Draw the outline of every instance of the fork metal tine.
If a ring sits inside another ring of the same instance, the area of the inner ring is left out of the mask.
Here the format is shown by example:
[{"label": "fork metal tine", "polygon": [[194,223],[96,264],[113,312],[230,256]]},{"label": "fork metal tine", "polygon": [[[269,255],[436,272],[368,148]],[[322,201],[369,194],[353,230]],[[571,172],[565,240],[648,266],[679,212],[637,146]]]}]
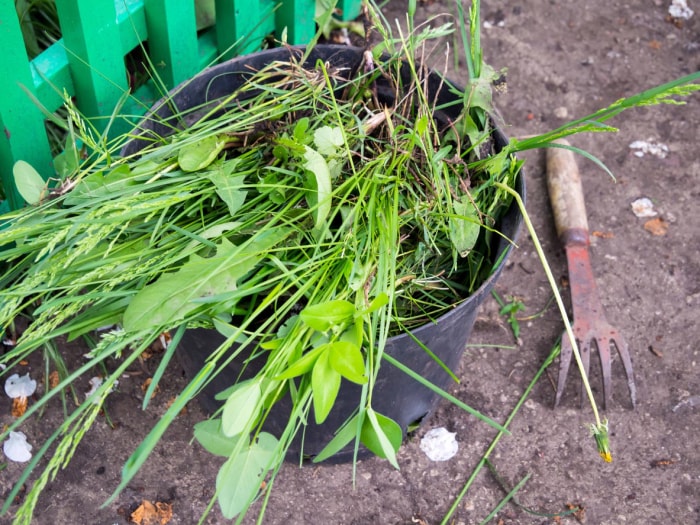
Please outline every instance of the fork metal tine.
[{"label": "fork metal tine", "polygon": [[566,332],[565,331],[561,338],[560,349],[560,363],[557,383],[557,387],[554,406],[556,408],[559,404],[564,391],[567,376],[570,365],[573,352],[571,343]]}]

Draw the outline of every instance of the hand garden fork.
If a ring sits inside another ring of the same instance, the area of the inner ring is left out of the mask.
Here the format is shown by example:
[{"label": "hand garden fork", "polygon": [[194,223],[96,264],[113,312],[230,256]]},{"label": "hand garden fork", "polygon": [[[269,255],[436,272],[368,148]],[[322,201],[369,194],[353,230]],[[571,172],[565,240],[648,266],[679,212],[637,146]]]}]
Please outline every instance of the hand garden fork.
[{"label": "hand garden fork", "polygon": [[[625,370],[633,409],[636,404],[636,389],[628,346],[621,334],[607,322],[595,282],[588,251],[589,243],[588,226],[581,182],[573,151],[555,147],[547,149],[547,184],[555,220],[557,233],[566,250],[573,312],[573,331],[581,350],[581,359],[584,373],[588,376],[592,343],[596,347],[600,358],[603,380],[604,408],[609,408],[612,390],[611,365],[611,345],[616,346]],[[561,341],[560,366],[554,407],[558,405],[563,394],[573,351],[569,337],[565,331]],[[560,139],[554,142],[564,146],[569,146],[568,142]],[[581,405],[585,398],[585,385],[582,384]]]}]

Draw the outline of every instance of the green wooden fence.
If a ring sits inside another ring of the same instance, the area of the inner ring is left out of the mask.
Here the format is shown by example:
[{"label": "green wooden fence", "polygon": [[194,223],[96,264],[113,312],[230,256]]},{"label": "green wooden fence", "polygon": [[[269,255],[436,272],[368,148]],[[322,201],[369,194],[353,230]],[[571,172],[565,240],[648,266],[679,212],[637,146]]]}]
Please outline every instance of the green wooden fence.
[{"label": "green wooden fence", "polygon": [[[197,35],[194,0],[55,0],[62,34],[62,38],[34,59],[28,59],[13,0],[0,0],[0,155],[0,181],[6,198],[0,205],[0,211],[20,208],[24,203],[14,187],[12,168],[17,160],[26,160],[46,178],[54,175],[53,161],[44,124],[45,117],[36,101],[52,112],[61,106],[64,92],[75,97],[76,107],[99,128],[104,129],[117,104],[130,86],[124,57],[142,42],[146,42],[149,56],[166,88],[171,88],[194,75],[219,57],[224,59],[258,50],[266,35],[274,34],[279,38],[283,30],[290,45],[310,42],[316,31],[314,20],[316,0],[215,0],[216,20],[215,26]],[[147,108],[160,97],[158,90],[150,83],[136,90],[120,110],[121,114],[133,116],[131,121],[125,119],[111,123],[110,132],[125,132]],[[339,16],[345,21],[359,16],[361,0],[338,0]]]}]

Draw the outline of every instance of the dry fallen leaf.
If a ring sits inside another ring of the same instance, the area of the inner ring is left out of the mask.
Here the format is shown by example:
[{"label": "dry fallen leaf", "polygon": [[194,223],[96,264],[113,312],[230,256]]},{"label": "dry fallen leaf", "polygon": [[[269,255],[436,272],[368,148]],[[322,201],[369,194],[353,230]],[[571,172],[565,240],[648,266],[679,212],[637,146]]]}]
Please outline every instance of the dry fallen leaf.
[{"label": "dry fallen leaf", "polygon": [[657,236],[661,236],[665,235],[668,231],[669,223],[662,218],[658,217],[647,221],[644,225],[644,229],[653,235]]},{"label": "dry fallen leaf", "polygon": [[[152,382],[152,378],[147,378],[141,386],[142,391],[145,393],[148,389]],[[152,400],[160,391],[160,387],[158,384],[152,393],[151,398]]]},{"label": "dry fallen leaf", "polygon": [[663,458],[665,459],[660,459],[652,461],[650,463],[651,468],[658,468],[667,467],[671,466],[676,463],[676,461],[668,458]]},{"label": "dry fallen leaf", "polygon": [[11,411],[11,415],[16,418],[23,416],[26,411],[28,403],[28,397],[17,397],[13,399],[12,407]]},{"label": "dry fallen leaf", "polygon": [[614,233],[610,232],[592,231],[591,234],[592,236],[601,238],[605,239],[609,239],[614,238]]},{"label": "dry fallen leaf", "polygon": [[655,348],[651,345],[649,345],[649,349],[651,353],[655,355],[657,357],[662,358],[663,356],[663,352]]},{"label": "dry fallen leaf", "polygon": [[[167,402],[166,404],[166,408],[168,408],[174,403],[177,398],[175,397],[171,397]],[[183,415],[187,413],[187,406],[184,406],[182,410],[180,411],[180,415]]]},{"label": "dry fallen leaf", "polygon": [[49,375],[49,389],[53,389],[57,387],[60,381],[60,377],[59,376],[58,371],[54,370]]},{"label": "dry fallen leaf", "polygon": [[172,504],[157,502],[154,504],[146,500],[143,500],[141,505],[131,514],[130,518],[131,522],[137,525],[166,525],[172,518]]},{"label": "dry fallen leaf", "polygon": [[572,514],[577,521],[581,523],[585,523],[585,509],[582,505],[578,504],[567,503],[566,506],[569,511],[573,511]]}]

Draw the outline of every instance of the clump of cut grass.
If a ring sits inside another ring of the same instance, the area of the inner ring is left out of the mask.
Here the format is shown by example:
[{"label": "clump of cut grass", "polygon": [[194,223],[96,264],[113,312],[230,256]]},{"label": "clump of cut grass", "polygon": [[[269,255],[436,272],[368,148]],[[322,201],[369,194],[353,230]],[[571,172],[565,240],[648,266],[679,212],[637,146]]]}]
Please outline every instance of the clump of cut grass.
[{"label": "clump of cut grass", "polygon": [[[117,153],[130,137],[109,143],[97,135],[67,101],[73,132],[90,149],[89,157],[69,179],[27,196],[34,206],[3,216],[0,326],[6,327],[27,311],[32,321],[3,361],[12,366],[58,337],[73,339],[105,326],[115,326],[101,336],[84,366],[70,373],[7,430],[15,429],[80,375],[111,358],[121,360],[88,401],[80,405],[44,444],[28,467],[27,474],[53,446],[53,454],[17,516],[18,523],[29,520],[41,489],[70,457],[121,373],[164,331],[174,333],[173,349],[186,327],[204,326],[216,329],[227,337],[126,464],[120,489],[128,483],[183,405],[213,378],[224,362],[252,345],[268,357],[261,373],[223,393],[224,408],[216,418],[196,428],[196,436],[208,450],[226,456],[216,486],[223,514],[230,517],[245,511],[256,495],[265,472],[277,469],[292,438],[309,416],[321,424],[332,410],[342,378],[364,386],[357,412],[324,456],[355,439],[395,465],[403,429],[372,408],[373,387],[388,337],[439,317],[482,283],[496,263],[490,241],[511,198],[494,184],[513,185],[520,163],[507,158],[497,173],[472,170],[474,161],[495,153],[488,129],[472,144],[458,133],[445,108],[439,106],[433,81],[415,52],[426,39],[449,32],[445,26],[386,46],[387,55],[367,51],[362,67],[352,72],[334,69],[332,63],[304,64],[294,53],[251,74],[247,82],[229,96],[176,118],[169,136],[150,136],[151,143],[136,155],[121,158]],[[261,430],[268,408],[289,392],[295,404],[284,434],[275,437]],[[154,389],[173,352],[169,350],[151,384]],[[438,89],[456,90],[439,79]],[[224,452],[214,443],[227,442]]]},{"label": "clump of cut grass", "polygon": [[[469,37],[464,33],[472,77],[464,91],[429,73],[423,60],[425,42],[451,33],[451,26],[423,27],[394,37],[375,10],[368,14],[383,34],[380,47],[366,51],[360,68],[347,71],[324,61],[310,63],[290,49],[288,60],[271,63],[247,75],[247,81],[229,95],[164,122],[167,133],[124,136],[110,142],[89,126],[67,100],[72,144],[79,139],[88,149],[88,158],[54,186],[26,188],[29,207],[0,217],[0,327],[7,329],[19,316],[30,315],[30,324],[2,361],[9,369],[60,336],[73,339],[107,326],[80,369],[65,372],[61,382],[7,429],[1,440],[87,371],[116,357],[118,363],[88,400],[72,411],[38,451],[5,503],[4,511],[44,455],[52,454],[16,516],[17,523],[29,523],[40,491],[70,458],[121,374],[164,331],[174,336],[150,385],[155,390],[185,329],[205,325],[226,337],[125,464],[119,491],[128,484],[181,409],[233,359],[242,358],[247,347],[266,359],[259,373],[219,394],[224,406],[212,419],[197,425],[194,435],[208,451],[225,458],[216,482],[216,497],[225,517],[245,514],[268,472],[273,479],[293,438],[310,418],[320,424],[328,418],[343,380],[362,385],[362,394],[356,410],[319,457],[326,457],[354,441],[356,452],[360,443],[395,466],[403,429],[373,408],[374,385],[389,337],[434,320],[476,289],[499,261],[492,248],[502,214],[514,202],[524,207],[513,187],[521,165],[514,154],[530,147],[552,147],[551,140],[576,132],[601,130],[604,121],[630,106],[668,101],[668,94],[687,94],[689,77],[624,101],[538,138],[494,148],[489,89],[493,72],[483,64],[478,36],[478,0],[473,1],[469,16]],[[292,410],[283,433],[276,437],[262,430],[270,408],[287,394],[292,398]],[[120,156],[121,147],[135,138],[149,143],[137,154]],[[501,433],[505,428],[482,416]],[[448,102],[437,94],[452,93]]]}]

